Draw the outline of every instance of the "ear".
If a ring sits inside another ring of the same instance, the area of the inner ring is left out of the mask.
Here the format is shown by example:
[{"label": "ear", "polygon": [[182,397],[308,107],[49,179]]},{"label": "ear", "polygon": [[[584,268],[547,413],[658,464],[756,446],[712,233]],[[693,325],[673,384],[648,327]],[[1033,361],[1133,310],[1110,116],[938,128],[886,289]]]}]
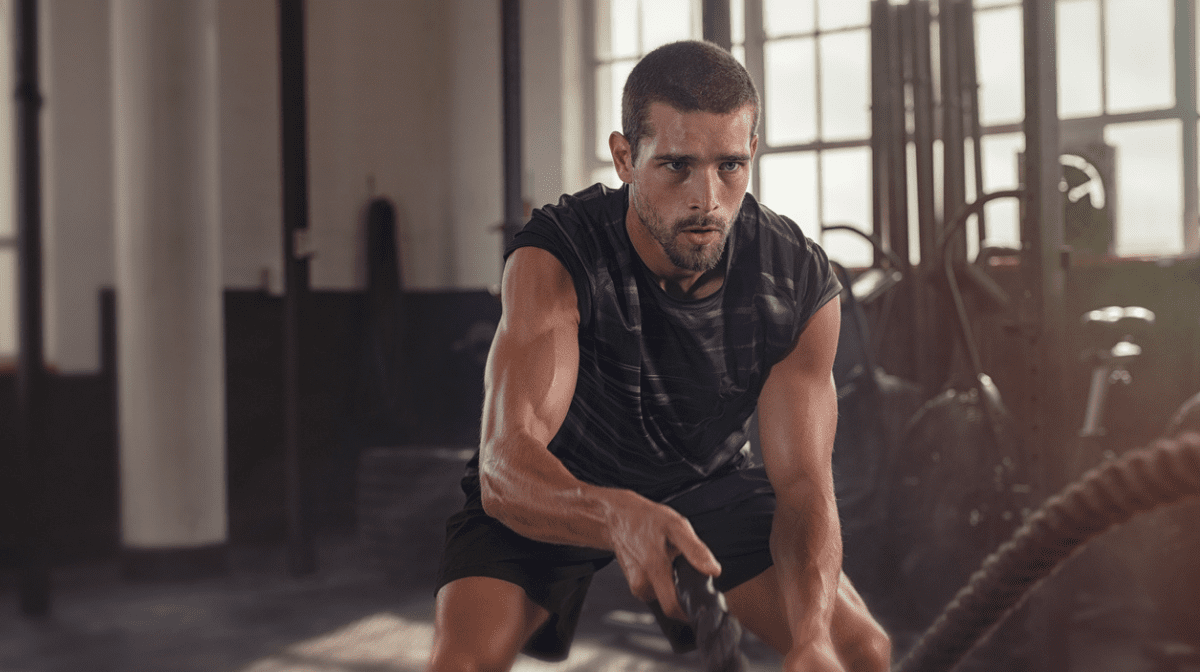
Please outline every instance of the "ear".
[{"label": "ear", "polygon": [[750,147],[750,155],[752,159],[756,155],[759,136],[755,133],[752,137]]},{"label": "ear", "polygon": [[632,183],[632,176],[633,164],[630,144],[627,138],[619,132],[613,131],[609,137],[609,145],[615,169],[620,179],[625,183]]}]

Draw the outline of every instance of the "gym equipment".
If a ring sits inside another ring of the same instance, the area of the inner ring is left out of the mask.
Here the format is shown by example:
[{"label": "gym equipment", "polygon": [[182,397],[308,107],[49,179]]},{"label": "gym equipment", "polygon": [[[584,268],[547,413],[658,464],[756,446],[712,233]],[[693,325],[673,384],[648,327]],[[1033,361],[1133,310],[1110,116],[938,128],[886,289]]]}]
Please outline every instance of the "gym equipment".
[{"label": "gym equipment", "polygon": [[[837,262],[832,263],[843,286],[841,332],[832,374],[838,391],[838,425],[834,441],[833,466],[836,494],[843,535],[843,569],[869,604],[886,592],[892,581],[890,564],[882,561],[878,553],[879,539],[887,534],[888,520],[885,482],[903,427],[923,401],[920,386],[886,372],[878,363],[880,343],[876,335],[885,332],[897,285],[903,278],[904,261],[884,248],[877,237],[845,224],[822,226],[822,232],[845,231],[867,240],[876,251],[876,258],[882,262],[853,276]],[[874,332],[869,328],[864,303],[879,303]]]},{"label": "gym equipment", "polygon": [[742,629],[736,618],[729,613],[723,594],[715,589],[712,577],[703,574],[690,565],[683,556],[679,556],[674,563],[674,578],[679,602],[685,613],[695,636],[696,645],[700,652],[703,672],[745,672],[750,664],[741,650]]},{"label": "gym equipment", "polygon": [[952,257],[952,242],[969,218],[994,199],[1022,197],[1022,190],[1009,190],[983,195],[952,220],[938,239],[942,269],[955,311],[957,344],[965,357],[966,371],[951,379],[944,390],[925,403],[910,420],[888,472],[891,479],[887,508],[892,518],[891,554],[902,579],[900,588],[891,594],[884,611],[892,611],[893,628],[918,632],[925,628],[969,577],[969,572],[1018,525],[1031,487],[1022,481],[1018,468],[1019,443],[1008,412],[992,379],[984,373],[959,283],[959,271],[986,301],[1002,308],[1010,304],[1005,293],[981,271],[969,264],[957,270]]},{"label": "gym equipment", "polygon": [[990,556],[896,668],[894,672],[945,672],[951,670],[976,646],[993,632],[1029,593],[1087,541],[1137,514],[1200,495],[1200,433],[1188,432],[1171,439],[1166,438],[1096,468],[1042,505],[1002,547]]}]

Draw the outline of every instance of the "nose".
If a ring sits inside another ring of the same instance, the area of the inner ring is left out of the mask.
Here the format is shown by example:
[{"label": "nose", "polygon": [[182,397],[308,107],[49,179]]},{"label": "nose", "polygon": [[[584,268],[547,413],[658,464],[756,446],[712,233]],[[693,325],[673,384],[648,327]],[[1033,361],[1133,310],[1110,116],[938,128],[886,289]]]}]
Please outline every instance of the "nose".
[{"label": "nose", "polygon": [[719,172],[715,169],[699,170],[694,173],[695,184],[692,193],[691,209],[697,210],[702,214],[710,214],[719,207],[718,194],[720,179]]}]

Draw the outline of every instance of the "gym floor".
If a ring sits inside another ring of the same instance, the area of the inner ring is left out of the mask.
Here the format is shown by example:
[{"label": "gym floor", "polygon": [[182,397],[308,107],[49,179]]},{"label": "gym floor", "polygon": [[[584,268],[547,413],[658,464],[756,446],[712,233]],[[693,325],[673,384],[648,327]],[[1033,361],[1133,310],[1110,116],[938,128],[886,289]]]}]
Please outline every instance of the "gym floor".
[{"label": "gym floor", "polygon": [[[354,538],[323,538],[319,544],[319,572],[302,579],[288,577],[282,549],[233,548],[230,553],[231,572],[225,577],[179,584],[133,584],[122,580],[116,561],[55,570],[53,615],[29,620],[19,616],[11,574],[0,585],[0,672],[419,672],[424,669],[432,638],[433,601],[431,585],[402,587],[374,568]],[[698,654],[674,655],[654,625],[640,625],[646,610],[631,596],[618,569],[612,565],[601,572],[593,584],[569,660],[551,665],[521,655],[514,672],[531,672],[547,670],[669,672],[697,669]],[[754,672],[779,669],[780,657],[755,640],[745,646]]]},{"label": "gym floor", "polygon": [[[282,546],[230,547],[228,575],[185,583],[132,583],[122,579],[117,559],[58,568],[53,573],[53,610],[47,618],[27,619],[18,614],[13,573],[0,573],[0,672],[423,672],[433,634],[432,560],[440,551],[439,531],[445,514],[437,507],[457,506],[456,479],[462,465],[440,459],[427,460],[429,472],[397,486],[403,510],[431,509],[420,516],[434,532],[401,526],[406,560],[389,572],[382,571],[361,536],[322,536],[318,543],[318,572],[303,578],[290,578]],[[597,575],[589,593],[571,656],[565,663],[549,664],[520,656],[515,672],[672,672],[698,669],[698,654],[674,655],[642,604],[632,597],[615,562]],[[1171,629],[1136,597],[1147,593],[1129,585],[1124,600],[1107,590],[1067,617],[1072,625],[1064,630],[1070,661],[1061,672],[1200,672],[1200,643],[1162,636]],[[1007,672],[1011,664],[997,663],[1027,638],[1023,632],[1010,639],[1001,631],[990,644],[963,662],[962,672]],[[751,637],[744,646],[754,672],[780,669],[780,656]],[[897,633],[897,645],[907,647],[912,641]],[[416,458],[408,455],[411,475]]]}]

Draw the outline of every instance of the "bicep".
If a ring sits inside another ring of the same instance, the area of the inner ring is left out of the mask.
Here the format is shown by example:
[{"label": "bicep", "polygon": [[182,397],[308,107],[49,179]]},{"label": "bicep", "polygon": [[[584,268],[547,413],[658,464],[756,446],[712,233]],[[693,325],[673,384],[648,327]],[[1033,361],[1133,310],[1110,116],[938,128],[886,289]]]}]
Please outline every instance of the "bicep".
[{"label": "bicep", "polygon": [[485,393],[482,438],[485,452],[508,443],[499,439],[516,435],[532,439],[542,445],[548,444],[561,425],[574,393],[578,362],[578,311],[574,286],[565,268],[551,253],[537,248],[520,248],[511,255],[505,267],[502,289],[503,312],[489,355],[485,375]]},{"label": "bicep", "polygon": [[833,439],[837,421],[837,396],[831,374],[840,326],[840,304],[836,296],[816,312],[805,327],[792,351],[771,369],[758,402],[760,442],[763,460],[769,477],[777,492],[817,482],[828,485]]}]

